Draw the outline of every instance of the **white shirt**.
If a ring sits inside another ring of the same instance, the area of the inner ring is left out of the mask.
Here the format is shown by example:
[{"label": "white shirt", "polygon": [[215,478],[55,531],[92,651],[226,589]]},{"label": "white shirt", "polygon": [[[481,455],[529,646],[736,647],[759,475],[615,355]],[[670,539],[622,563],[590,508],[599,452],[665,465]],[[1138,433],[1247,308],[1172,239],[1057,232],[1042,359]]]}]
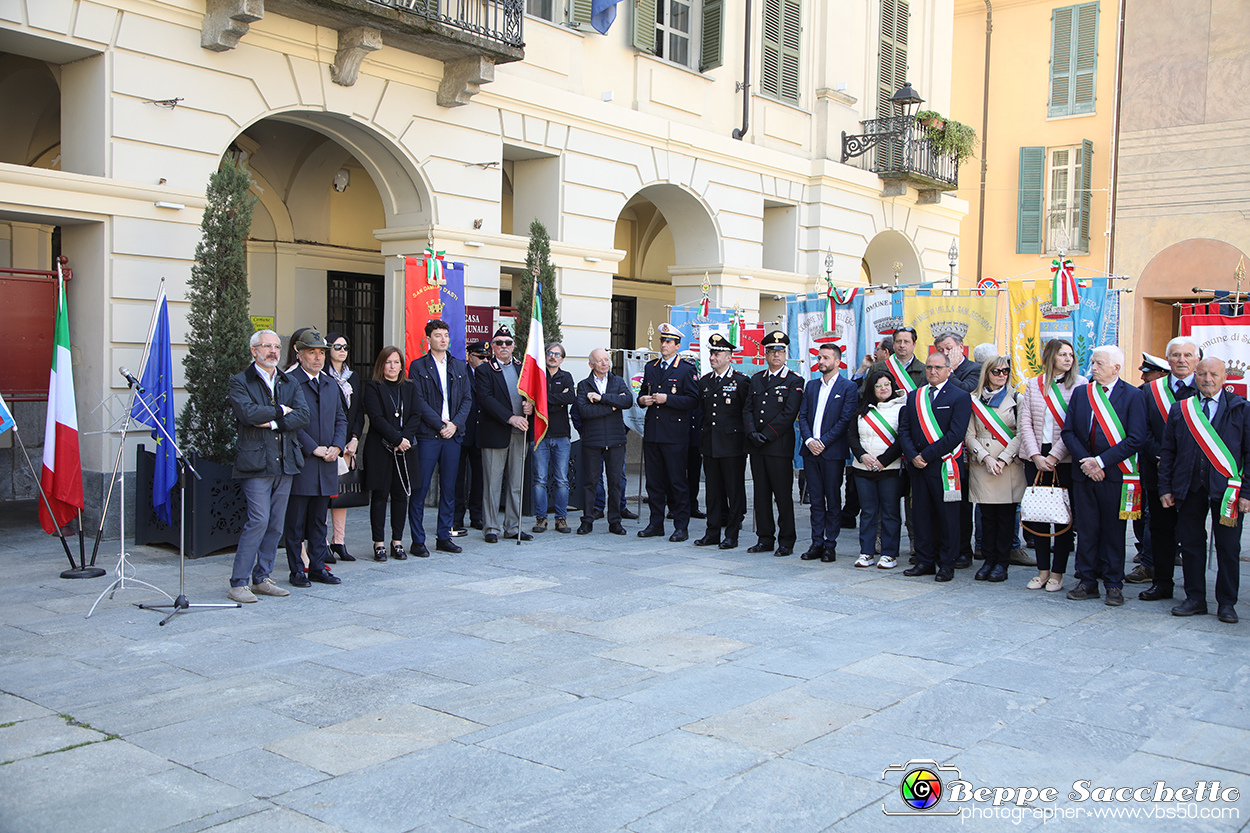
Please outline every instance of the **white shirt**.
[{"label": "white shirt", "polygon": [[608,376],[606,375],[602,378],[592,373],[591,377],[598,393],[602,396],[606,394],[606,389],[608,380]]},{"label": "white shirt", "polygon": [[434,361],[439,378],[440,385],[443,393],[443,398],[441,418],[444,422],[449,421],[447,370],[446,354],[441,362],[432,352],[431,357]]},{"label": "white shirt", "polygon": [[[271,396],[276,396],[276,381],[277,371],[276,366],[272,374],[257,363],[253,362],[259,377],[263,379],[271,391]],[[269,426],[270,430],[279,430],[276,421],[270,421]]]},{"label": "white shirt", "polygon": [[811,427],[814,435],[808,438],[807,443],[819,440],[824,412],[829,398],[838,377],[836,373],[827,381],[822,374],[821,388],[818,394],[818,402]]},{"label": "white shirt", "polygon": [[1195,374],[1192,374],[1188,377],[1183,379],[1170,375],[1169,380],[1173,394],[1176,395],[1180,386],[1184,385],[1188,385],[1196,389]]}]

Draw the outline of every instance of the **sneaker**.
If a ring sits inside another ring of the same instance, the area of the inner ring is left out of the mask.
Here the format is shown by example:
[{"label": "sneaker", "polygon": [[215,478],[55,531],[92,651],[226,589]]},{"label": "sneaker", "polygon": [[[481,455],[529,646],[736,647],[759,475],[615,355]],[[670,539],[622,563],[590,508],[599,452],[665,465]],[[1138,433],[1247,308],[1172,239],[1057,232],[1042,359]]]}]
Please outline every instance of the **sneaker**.
[{"label": "sneaker", "polygon": [[566,517],[556,517],[554,523],[555,532],[567,534],[573,532],[569,525]]},{"label": "sneaker", "polygon": [[1139,584],[1151,583],[1153,579],[1153,569],[1138,564],[1129,574],[1125,576],[1124,580],[1126,583]]},{"label": "sneaker", "polygon": [[548,525],[546,518],[541,518],[536,520],[536,521],[532,528],[532,533],[546,533]]},{"label": "sneaker", "polygon": [[897,558],[889,556],[882,556],[876,566],[880,569],[893,569],[897,564]]},{"label": "sneaker", "polygon": [[1013,565],[1028,566],[1037,566],[1036,557],[1023,549],[1016,548],[1011,550],[1009,554],[1009,563]]},{"label": "sneaker", "polygon": [[271,578],[267,577],[261,582],[252,584],[250,589],[252,593],[259,595],[264,595],[278,597],[284,597],[290,595],[289,591],[275,584]]},{"label": "sneaker", "polygon": [[228,591],[228,598],[232,601],[241,604],[256,603],[258,600],[256,596],[247,586],[231,586]]},{"label": "sneaker", "polygon": [[874,566],[876,560],[876,556],[872,554],[861,554],[860,556],[854,564],[855,567],[865,568]]}]

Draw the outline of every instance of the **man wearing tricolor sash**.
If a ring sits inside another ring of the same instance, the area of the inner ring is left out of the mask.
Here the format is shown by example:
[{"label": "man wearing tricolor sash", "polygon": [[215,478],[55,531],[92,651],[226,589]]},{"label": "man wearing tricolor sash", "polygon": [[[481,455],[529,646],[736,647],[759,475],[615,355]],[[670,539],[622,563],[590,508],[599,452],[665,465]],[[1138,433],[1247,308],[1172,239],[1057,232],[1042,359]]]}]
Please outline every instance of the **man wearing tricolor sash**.
[{"label": "man wearing tricolor sash", "polygon": [[903,573],[908,576],[935,575],[935,581],[944,582],[952,580],[959,551],[960,502],[966,471],[962,462],[963,442],[971,415],[971,401],[968,393],[948,382],[950,371],[948,359],[939,351],[926,357],[925,371],[928,384],[909,393],[900,416],[899,434],[911,481],[915,544],[917,564]]},{"label": "man wearing tricolor sash", "polygon": [[[914,356],[917,344],[916,330],[910,327],[903,327],[896,330],[893,336],[893,354],[884,360],[873,363],[865,374],[865,378],[872,377],[878,370],[890,373],[898,387],[905,391],[911,391],[925,383],[925,372],[923,363]],[[861,390],[861,396],[868,396],[871,392],[865,388]]]},{"label": "man wearing tricolor sash", "polygon": [[1231,624],[1239,621],[1235,609],[1239,588],[1239,560],[1243,513],[1250,510],[1250,500],[1242,496],[1241,481],[1250,444],[1250,408],[1244,398],[1223,389],[1227,371],[1222,360],[1211,358],[1198,362],[1196,376],[1199,395],[1172,404],[1161,450],[1158,479],[1160,501],[1164,507],[1176,507],[1177,521],[1176,531],[1183,563],[1185,601],[1171,610],[1174,616],[1187,616],[1207,614],[1205,570],[1207,546],[1205,527],[1209,512],[1218,522],[1212,526],[1217,560],[1216,598],[1219,621]]},{"label": "man wearing tricolor sash", "polygon": [[1196,394],[1195,371],[1201,354],[1197,345],[1190,337],[1176,337],[1167,345],[1166,361],[1171,373],[1139,387],[1145,394],[1148,429],[1145,446],[1138,455],[1149,518],[1150,544],[1149,552],[1143,552],[1140,563],[1125,579],[1126,583],[1142,583],[1151,582],[1151,586],[1139,594],[1139,599],[1147,601],[1172,599],[1174,591],[1173,573],[1174,557],[1177,551],[1176,526],[1177,515],[1175,507],[1166,507],[1160,504],[1158,482],[1158,464],[1162,449],[1163,436],[1172,404]]},{"label": "man wearing tricolor sash", "polygon": [[1141,391],[1118,379],[1124,360],[1122,349],[1112,344],[1095,348],[1091,361],[1092,382],[1074,389],[1061,437],[1074,460],[1072,506],[1077,537],[1076,566],[1077,586],[1066,595],[1070,600],[1099,599],[1098,581],[1104,582],[1107,606],[1122,606],[1124,569],[1126,522],[1141,515],[1141,486],[1136,454],[1145,445],[1147,429],[1145,398]]}]

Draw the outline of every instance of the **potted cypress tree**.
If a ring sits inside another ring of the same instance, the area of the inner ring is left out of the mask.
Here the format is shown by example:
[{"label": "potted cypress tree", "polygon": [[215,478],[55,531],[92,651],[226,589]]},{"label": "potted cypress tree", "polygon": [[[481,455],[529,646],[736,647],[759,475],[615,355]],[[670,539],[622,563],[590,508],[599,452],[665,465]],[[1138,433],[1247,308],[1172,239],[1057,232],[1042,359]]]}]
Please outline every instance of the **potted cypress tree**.
[{"label": "potted cypress tree", "polygon": [[[183,362],[188,399],[177,423],[179,444],[202,479],[186,478],[186,555],[196,558],[236,544],[246,517],[246,502],[231,472],[237,435],[233,413],[228,402],[228,380],[251,362],[248,344],[253,329],[249,313],[250,301],[246,265],[246,242],[250,229],[255,198],[250,194],[251,177],[243,166],[228,157],[209,179],[206,206],[201,224],[202,238],[197,246],[188,289],[188,353]],[[137,484],[139,499],[148,503],[146,514],[141,503],[136,525],[136,543],[160,542],[178,545],[181,513],[176,492],[172,527],[165,527],[150,509],[150,478],[155,456],[140,448]]]}]

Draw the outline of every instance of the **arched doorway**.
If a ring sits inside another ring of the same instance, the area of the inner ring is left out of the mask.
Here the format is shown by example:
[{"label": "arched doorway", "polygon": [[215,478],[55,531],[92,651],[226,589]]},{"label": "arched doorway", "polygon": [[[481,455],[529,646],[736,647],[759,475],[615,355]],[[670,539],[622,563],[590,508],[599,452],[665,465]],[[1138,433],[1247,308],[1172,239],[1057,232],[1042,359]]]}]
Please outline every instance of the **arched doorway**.
[{"label": "arched doorway", "polygon": [[861,273],[871,284],[879,286],[893,286],[896,281],[900,284],[913,284],[921,282],[924,278],[918,254],[911,242],[903,233],[891,229],[879,233],[872,238],[862,257]]},{"label": "arched doorway", "polygon": [[[1204,297],[1209,298],[1209,293],[1195,294],[1192,288],[1234,290],[1234,271],[1246,255],[1237,247],[1220,240],[1194,238],[1171,245],[1156,254],[1144,268],[1137,282],[1133,357],[1143,350],[1162,357],[1168,342],[1178,330],[1180,313],[1176,303],[1192,303]],[[1250,285],[1245,285],[1243,291],[1250,289]]]}]

